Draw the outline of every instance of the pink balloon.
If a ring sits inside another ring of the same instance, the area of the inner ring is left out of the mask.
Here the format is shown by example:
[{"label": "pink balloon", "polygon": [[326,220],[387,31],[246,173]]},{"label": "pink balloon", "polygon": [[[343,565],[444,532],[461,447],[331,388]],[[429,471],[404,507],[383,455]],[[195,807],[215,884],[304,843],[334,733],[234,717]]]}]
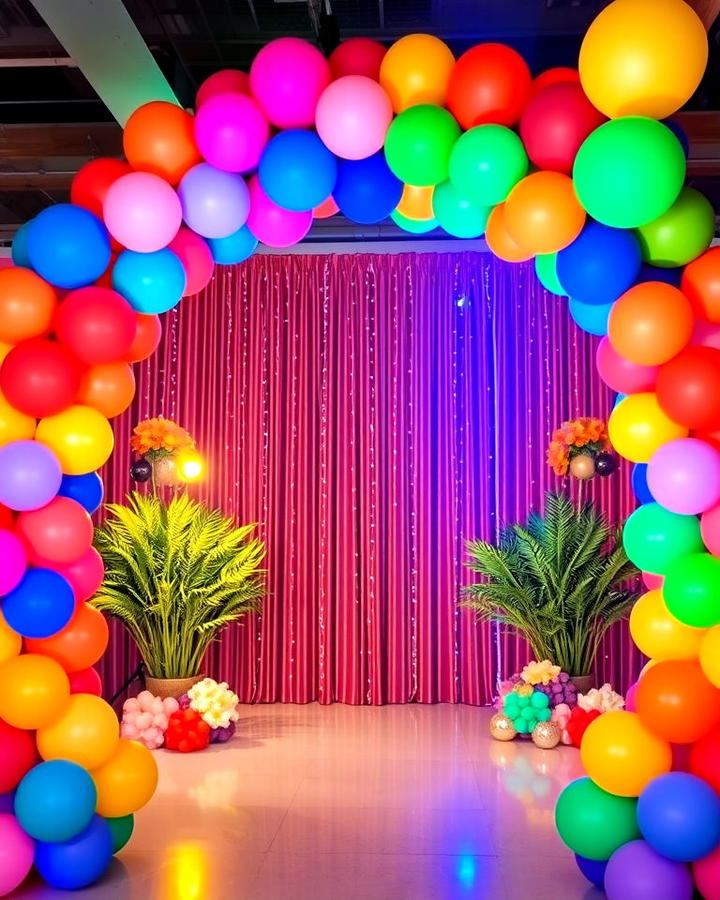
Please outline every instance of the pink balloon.
[{"label": "pink balloon", "polygon": [[14,533],[4,529],[0,531],[0,595],[5,595],[14,589],[21,581],[27,568],[27,556],[23,542]]},{"label": "pink balloon", "polygon": [[648,589],[652,590],[661,588],[664,582],[664,576],[655,573],[643,572],[642,577],[643,582]]},{"label": "pink balloon", "polygon": [[691,864],[691,869],[695,886],[705,900],[720,900],[720,845],[712,853]]},{"label": "pink balloon", "polygon": [[164,248],[173,240],[182,222],[182,209],[177,193],[165,180],[154,174],[143,172],[132,172],[117,179],[108,189],[103,205],[103,217],[110,234],[125,247],[136,252],[153,252]]},{"label": "pink balloon", "polygon": [[90,547],[93,539],[93,528],[92,521],[86,510],[77,502],[69,498],[58,496],[39,509],[20,513],[17,518],[16,529],[18,536],[29,544],[31,561],[36,564],[35,555],[50,563],[52,568],[56,568],[56,564],[64,565],[80,559]]},{"label": "pink balloon", "polygon": [[102,682],[100,676],[93,667],[67,674],[70,682],[70,691],[72,694],[77,693],[84,693],[93,694],[96,696],[102,696]]},{"label": "pink balloon", "polygon": [[256,168],[270,135],[270,126],[258,103],[249,96],[235,93],[224,93],[214,95],[204,102],[195,117],[195,137],[198,148],[208,163],[224,171],[246,173]]},{"label": "pink balloon", "polygon": [[720,325],[704,321],[705,320],[696,319],[692,337],[690,343],[693,345],[710,347],[716,349],[720,349]]},{"label": "pink balloon", "polygon": [[196,110],[211,97],[223,93],[232,93],[249,94],[249,78],[246,73],[235,69],[225,69],[214,73],[203,82],[198,90],[196,97]]},{"label": "pink balloon", "polygon": [[179,258],[185,270],[186,276],[186,285],[184,296],[194,295],[206,287],[212,277],[214,269],[214,262],[210,248],[204,239],[190,229],[182,227],[172,242],[169,247]]},{"label": "pink balloon", "polygon": [[612,346],[607,336],[603,337],[598,345],[596,352],[596,366],[601,377],[607,386],[618,393],[629,394],[649,391],[653,392],[659,367],[638,365],[627,360],[618,353]]},{"label": "pink balloon", "polygon": [[625,710],[631,712],[636,712],[635,698],[638,687],[638,683],[636,680],[628,689],[625,696]]},{"label": "pink balloon", "polygon": [[331,83],[322,94],[317,105],[316,116],[316,125],[319,136],[327,147],[339,157],[352,160],[364,159],[379,151],[383,146],[386,134],[393,117],[392,103],[384,90],[376,81],[366,77],[354,75],[343,77]]},{"label": "pink balloon", "polygon": [[14,815],[8,814],[0,814],[0,896],[4,896],[14,890],[25,880],[33,864],[34,852],[34,841],[19,825]]},{"label": "pink balloon", "polygon": [[289,211],[273,203],[261,187],[257,176],[253,176],[248,183],[250,198],[250,211],[247,221],[247,225],[251,233],[261,242],[271,247],[280,248],[294,245],[304,238],[312,225],[313,217],[312,211],[302,212]]},{"label": "pink balloon", "polygon": [[316,106],[321,95],[331,80],[330,68],[323,54],[309,42],[295,37],[284,37],[272,41],[260,50],[252,64],[250,72],[250,86],[252,94],[271,123],[279,128],[299,128],[312,126],[315,121]]},{"label": "pink balloon", "polygon": [[708,551],[715,556],[720,556],[720,505],[716,505],[702,513],[700,522],[702,539]]},{"label": "pink balloon", "polygon": [[647,481],[650,492],[659,504],[674,513],[692,515],[701,513],[720,503],[720,452],[708,443],[697,438],[680,438],[666,443],[657,450],[649,461],[647,471]]},{"label": "pink balloon", "polygon": [[99,589],[105,574],[104,566],[101,556],[94,547],[88,547],[86,551],[76,560],[68,564],[60,566],[56,564],[49,564],[53,568],[69,582],[73,590],[76,604],[83,603],[95,595]]}]

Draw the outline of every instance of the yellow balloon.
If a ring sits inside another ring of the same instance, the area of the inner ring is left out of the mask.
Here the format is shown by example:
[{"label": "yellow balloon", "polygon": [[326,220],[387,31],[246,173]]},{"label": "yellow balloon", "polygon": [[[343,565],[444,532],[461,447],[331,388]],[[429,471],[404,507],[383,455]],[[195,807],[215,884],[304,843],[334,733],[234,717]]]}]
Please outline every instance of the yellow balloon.
[{"label": "yellow balloon", "polygon": [[158,775],[156,762],[149,750],[140,743],[120,738],[112,756],[101,766],[91,772],[97,789],[98,797],[96,810],[99,815],[106,817],[120,817],[135,812],[149,801],[157,785]]},{"label": "yellow balloon", "polygon": [[639,681],[648,671],[654,667],[659,664],[660,660],[654,659],[649,659],[645,664],[641,670],[638,677],[637,681]]},{"label": "yellow balloon", "polygon": [[45,656],[37,654],[22,654],[0,664],[0,718],[17,728],[32,730],[46,727],[61,716],[70,700],[69,678],[59,663]]},{"label": "yellow balloon", "polygon": [[635,464],[648,462],[656,450],[668,441],[688,436],[688,429],[674,422],[661,408],[654,393],[635,393],[622,400],[612,411],[608,423],[609,438],[616,451]]},{"label": "yellow balloon", "polygon": [[582,86],[589,99],[598,109],[611,118],[636,115],[662,119],[669,116],[683,106],[697,88],[704,73],[708,57],[708,43],[705,28],[696,13],[684,0],[615,0],[596,17],[585,34],[579,57],[579,69]]},{"label": "yellow balloon", "polygon": [[19,440],[29,440],[34,437],[37,424],[36,419],[19,411],[12,406],[0,391],[0,446]]},{"label": "yellow balloon", "polygon": [[56,415],[42,419],[38,425],[35,437],[37,441],[47,446],[54,452],[60,463],[64,474],[73,475],[82,475],[100,468],[107,460],[112,452],[114,441],[112,430],[106,418],[99,412],[91,407],[75,405]]},{"label": "yellow balloon", "polygon": [[691,660],[697,658],[706,629],[692,627],[684,624],[671,615],[665,603],[660,588],[648,592],[641,596],[633,607],[630,616],[630,633],[635,643],[643,654],[658,661],[673,660]]},{"label": "yellow balloon", "polygon": [[700,664],[705,675],[710,682],[716,687],[720,688],[720,626],[715,626],[706,632],[701,645],[699,654]]},{"label": "yellow balloon", "polygon": [[20,652],[22,647],[22,637],[9,626],[0,612],[0,664],[17,656]]},{"label": "yellow balloon", "polygon": [[405,184],[401,198],[396,209],[398,213],[414,221],[428,221],[434,218],[432,201],[434,186],[426,187],[419,187]]},{"label": "yellow balloon", "polygon": [[2,363],[14,345],[6,342],[0,341],[0,365]]},{"label": "yellow balloon", "polygon": [[111,706],[99,697],[91,694],[78,693],[71,696],[69,703],[62,715],[51,724],[37,731],[37,744],[39,753],[44,760],[63,759],[70,760],[87,769],[95,769],[107,761],[115,751],[119,740],[119,722]]},{"label": "yellow balloon", "polygon": [[593,721],[584,733],[581,745],[581,760],[590,778],[602,789],[612,794],[628,797],[637,797],[651,780],[670,771],[672,764],[672,753],[670,744],[656,737],[642,723],[637,714],[619,710],[605,713]]},{"label": "yellow balloon", "polygon": [[380,83],[389,96],[396,113],[418,104],[429,104],[441,106],[445,104],[449,79],[455,60],[452,53],[445,43],[438,38],[427,34],[411,34],[400,39],[391,46],[383,58],[380,71]]}]

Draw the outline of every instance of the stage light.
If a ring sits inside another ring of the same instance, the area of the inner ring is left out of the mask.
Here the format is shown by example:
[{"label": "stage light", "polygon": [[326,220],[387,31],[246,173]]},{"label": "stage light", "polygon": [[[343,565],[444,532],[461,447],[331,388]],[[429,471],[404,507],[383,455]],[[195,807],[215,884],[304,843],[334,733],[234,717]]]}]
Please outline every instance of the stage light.
[{"label": "stage light", "polygon": [[181,481],[186,482],[194,482],[200,480],[204,473],[205,469],[205,464],[201,456],[194,451],[178,454],[177,464],[177,468]]}]

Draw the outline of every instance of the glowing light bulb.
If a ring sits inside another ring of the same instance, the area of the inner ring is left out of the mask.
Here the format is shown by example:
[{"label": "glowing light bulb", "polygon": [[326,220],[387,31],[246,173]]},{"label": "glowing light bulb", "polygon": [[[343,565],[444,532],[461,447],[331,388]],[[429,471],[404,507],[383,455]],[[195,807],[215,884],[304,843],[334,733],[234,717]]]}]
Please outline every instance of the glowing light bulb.
[{"label": "glowing light bulb", "polygon": [[203,475],[205,468],[205,464],[201,456],[195,452],[187,452],[179,455],[177,461],[177,468],[180,479],[184,482],[193,482],[199,480]]}]

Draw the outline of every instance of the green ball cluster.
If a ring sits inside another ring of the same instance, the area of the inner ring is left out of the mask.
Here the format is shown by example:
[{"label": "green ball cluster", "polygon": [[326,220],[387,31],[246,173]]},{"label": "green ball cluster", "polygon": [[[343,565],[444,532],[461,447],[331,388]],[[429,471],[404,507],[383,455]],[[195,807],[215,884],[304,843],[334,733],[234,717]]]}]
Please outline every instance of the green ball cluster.
[{"label": "green ball cluster", "polygon": [[503,711],[512,721],[514,726],[519,734],[531,734],[537,723],[549,721],[551,717],[551,711],[549,707],[549,697],[536,689],[531,695],[523,696],[513,691],[504,697]]}]

